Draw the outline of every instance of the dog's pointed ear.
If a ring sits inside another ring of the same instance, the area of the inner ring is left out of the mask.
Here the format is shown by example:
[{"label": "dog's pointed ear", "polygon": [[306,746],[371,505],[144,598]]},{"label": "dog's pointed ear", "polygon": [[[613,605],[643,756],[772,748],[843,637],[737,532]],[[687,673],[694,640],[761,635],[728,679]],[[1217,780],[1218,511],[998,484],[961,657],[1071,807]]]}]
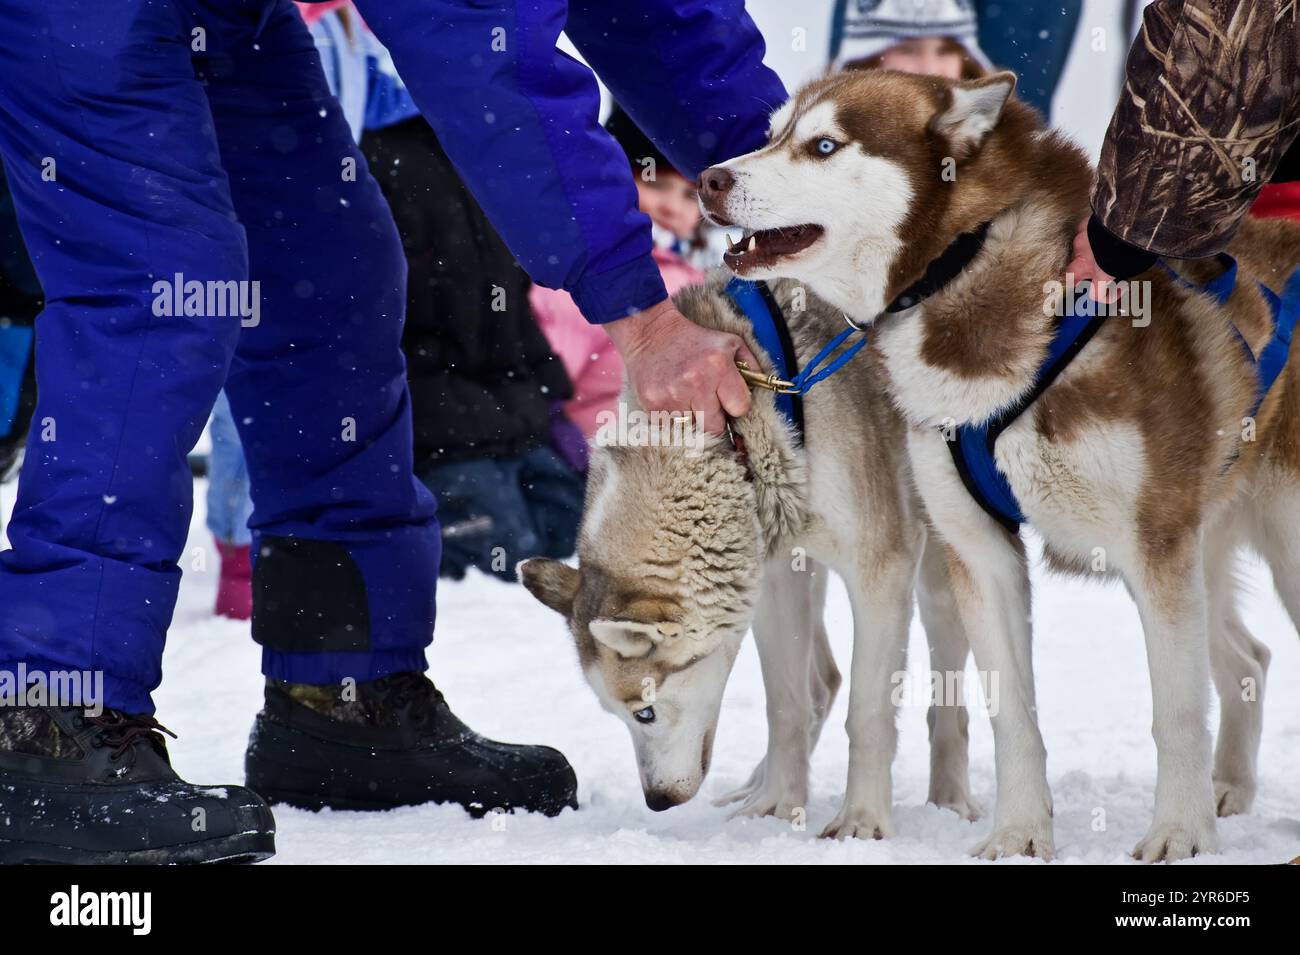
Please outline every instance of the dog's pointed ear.
[{"label": "dog's pointed ear", "polygon": [[931,119],[930,127],[933,132],[944,137],[948,142],[951,154],[959,163],[975,153],[998,122],[1006,103],[1016,84],[1016,75],[1007,70],[974,80],[957,83],[949,88],[947,104]]},{"label": "dog's pointed ear", "polygon": [[579,589],[581,578],[580,571],[557,560],[542,558],[532,558],[520,562],[517,568],[517,575],[527,590],[542,603],[566,617],[571,616],[574,602]]},{"label": "dog's pointed ear", "polygon": [[656,625],[623,620],[596,619],[589,624],[589,629],[594,639],[624,658],[639,658],[648,655],[653,648],[665,639],[665,635]]}]

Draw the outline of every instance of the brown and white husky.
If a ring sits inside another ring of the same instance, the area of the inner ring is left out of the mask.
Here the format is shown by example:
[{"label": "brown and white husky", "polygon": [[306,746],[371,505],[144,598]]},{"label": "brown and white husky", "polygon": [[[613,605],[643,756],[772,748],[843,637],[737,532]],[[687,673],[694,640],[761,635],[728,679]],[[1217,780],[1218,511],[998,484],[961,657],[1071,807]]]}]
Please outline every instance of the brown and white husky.
[{"label": "brown and white husky", "polygon": [[[747,231],[726,261],[740,276],[797,279],[874,336],[893,403],[908,421],[908,448],[916,486],[945,553],[956,601],[979,668],[999,675],[1001,696],[993,721],[999,793],[991,836],[975,850],[983,856],[1053,853],[1052,806],[1036,714],[1031,662],[1029,581],[1023,543],[979,507],[960,481],[947,443],[954,425],[978,424],[1029,393],[1055,327],[1054,313],[1076,224],[1088,212],[1091,171],[1084,155],[1012,96],[1014,76],[1004,73],[964,83],[878,71],[841,73],[810,84],[773,115],[768,146],[709,170],[701,178],[701,202],[712,219]],[[1154,703],[1153,732],[1158,752],[1154,820],[1134,852],[1142,861],[1173,860],[1216,850],[1215,815],[1248,811],[1253,798],[1267,652],[1235,619],[1231,563],[1240,544],[1266,558],[1291,620],[1300,625],[1300,371],[1295,353],[1256,415],[1250,418],[1258,383],[1237,331],[1256,355],[1272,333],[1271,313],[1253,279],[1277,292],[1300,261],[1300,227],[1281,221],[1247,221],[1228,250],[1242,266],[1236,289],[1223,306],[1154,268],[1138,278],[1147,314],[1108,319],[1073,361],[1001,436],[994,457],[1056,568],[1121,577],[1138,605],[1145,635]],[[884,312],[958,238],[988,223],[984,244],[966,268],[918,305]],[[1223,704],[1217,749],[1212,758],[1207,718],[1210,671]],[[1168,264],[1193,283],[1213,278],[1217,264],[1187,261]]]}]

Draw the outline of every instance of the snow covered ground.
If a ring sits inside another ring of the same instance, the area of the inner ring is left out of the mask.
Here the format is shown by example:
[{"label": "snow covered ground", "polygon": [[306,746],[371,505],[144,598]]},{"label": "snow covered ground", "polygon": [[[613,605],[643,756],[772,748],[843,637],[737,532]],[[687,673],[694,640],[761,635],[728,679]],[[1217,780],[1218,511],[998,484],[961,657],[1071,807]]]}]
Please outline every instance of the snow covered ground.
[{"label": "snow covered ground", "polygon": [[[757,657],[749,641],[739,658],[724,701],[712,770],[700,798],[658,815],[644,807],[625,728],[600,709],[578,670],[574,651],[558,616],[538,604],[521,588],[478,575],[459,584],[441,584],[438,636],[430,653],[432,673],[459,714],[480,731],[506,740],[550,743],[566,752],[579,775],[581,808],[554,819],[509,816],[473,821],[457,808],[424,807],[372,814],[277,810],[280,863],[608,862],[613,863],[967,863],[966,850],[989,830],[988,818],[972,824],[925,803],[928,758],[924,711],[919,704],[903,708],[895,776],[895,839],[879,842],[828,843],[815,836],[837,809],[847,768],[846,695],[842,692],[813,760],[812,796],[806,832],[778,819],[733,820],[707,800],[743,782],[765,749],[764,702]],[[1059,859],[1068,863],[1123,863],[1149,822],[1155,777],[1148,678],[1138,619],[1123,589],[1035,576],[1036,665],[1042,729],[1048,747]],[[224,783],[240,780],[247,732],[260,702],[259,655],[245,625],[210,617],[216,570],[210,539],[202,525],[202,482],[181,598],[166,653],[163,685],[156,695],[160,719],[181,736],[171,747],[178,771],[195,782]],[[1267,570],[1252,564],[1245,621],[1274,651],[1266,709],[1260,792],[1254,814],[1220,821],[1221,854],[1193,862],[1280,862],[1300,855],[1300,644],[1273,593]],[[994,797],[992,740],[987,718],[972,717],[972,768],[976,797],[988,808]],[[843,589],[834,584],[827,613],[837,660],[847,670],[850,613]],[[921,630],[914,624],[912,667],[928,670]],[[0,513],[12,508],[13,485],[0,489]],[[1097,810],[1104,810],[1105,830],[1093,831]],[[207,560],[205,571],[190,572],[197,554]]]}]

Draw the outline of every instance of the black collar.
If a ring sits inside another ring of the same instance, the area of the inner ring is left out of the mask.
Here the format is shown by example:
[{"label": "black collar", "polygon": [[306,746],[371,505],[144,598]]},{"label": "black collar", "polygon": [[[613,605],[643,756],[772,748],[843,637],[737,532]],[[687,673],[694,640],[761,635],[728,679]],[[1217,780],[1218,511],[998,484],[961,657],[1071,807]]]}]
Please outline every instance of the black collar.
[{"label": "black collar", "polygon": [[935,259],[930,262],[921,278],[902,292],[884,309],[884,313],[895,313],[911,308],[941,290],[961,273],[973,260],[983,247],[990,224],[985,222],[973,231],[960,235]]}]

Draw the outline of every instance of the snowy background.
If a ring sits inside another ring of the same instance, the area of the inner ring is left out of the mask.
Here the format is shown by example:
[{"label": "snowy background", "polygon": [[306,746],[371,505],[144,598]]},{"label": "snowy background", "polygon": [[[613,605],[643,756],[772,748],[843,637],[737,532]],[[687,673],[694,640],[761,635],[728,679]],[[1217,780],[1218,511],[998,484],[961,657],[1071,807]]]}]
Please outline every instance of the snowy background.
[{"label": "snowy background", "polygon": [[[926,803],[928,759],[924,708],[918,703],[902,708],[895,774],[895,839],[879,842],[827,842],[815,836],[839,807],[847,768],[846,693],[842,691],[813,759],[807,831],[777,819],[733,820],[708,800],[743,783],[766,747],[764,700],[757,657],[751,641],[742,650],[725,697],[710,776],[697,800],[662,814],[644,807],[626,729],[601,710],[578,670],[575,652],[559,617],[533,601],[524,590],[477,574],[462,583],[440,583],[438,635],[430,654],[431,673],[459,715],[481,732],[508,741],[549,743],[567,754],[579,776],[581,809],[550,819],[520,816],[473,821],[457,808],[429,806],[372,814],[277,810],[279,863],[763,863],[974,863],[965,852],[989,831],[989,819],[970,824]],[[1055,808],[1058,860],[1067,863],[1132,863],[1127,854],[1149,824],[1156,776],[1149,685],[1138,615],[1121,587],[1049,578],[1035,572],[1035,670]],[[164,662],[164,683],[155,696],[161,720],[181,736],[171,747],[178,772],[197,783],[241,781],[247,732],[262,699],[258,652],[244,624],[211,617],[217,566],[211,540],[202,523],[204,482],[200,482],[181,595]],[[1221,854],[1190,863],[1284,862],[1300,854],[1300,640],[1275,597],[1267,569],[1251,563],[1245,622],[1274,652],[1267,697],[1259,795],[1253,815],[1219,821]],[[1114,0],[1089,0],[1052,118],[1096,154],[1114,100],[1126,42]],[[820,70],[832,0],[751,0],[750,7],[769,40],[769,61],[791,88]],[[974,713],[970,724],[974,794],[988,810],[994,799],[993,748],[987,717]],[[826,619],[841,671],[847,671],[852,630],[847,599],[838,581],[832,585]],[[914,670],[929,669],[922,633],[915,621],[910,656]],[[808,54],[791,52],[782,41],[795,26],[808,26]],[[1106,50],[1094,52],[1088,45],[1094,26],[1110,31]],[[0,487],[0,514],[6,523],[15,488]],[[1105,813],[1105,829],[1093,831],[1098,809]]]},{"label": "snowy background", "polygon": [[[764,699],[756,652],[747,640],[726,692],[710,775],[700,796],[685,806],[655,814],[644,806],[626,729],[600,708],[578,669],[575,651],[558,615],[538,605],[523,589],[478,574],[460,583],[440,582],[438,634],[430,653],[431,673],[459,715],[481,732],[504,740],[553,744],[567,754],[579,777],[581,808],[551,819],[521,815],[474,821],[458,808],[427,806],[374,814],[277,810],[279,863],[890,863],[973,863],[965,851],[989,831],[989,818],[971,824],[925,803],[928,767],[925,712],[919,703],[901,709],[899,753],[895,765],[895,838],[879,842],[829,842],[815,836],[838,808],[847,772],[846,693],[842,691],[813,759],[807,831],[777,819],[732,819],[708,800],[743,783],[766,749]],[[1122,863],[1149,823],[1155,778],[1149,686],[1139,620],[1123,588],[1035,575],[1035,667],[1051,787],[1055,799],[1057,851],[1061,862]],[[160,719],[181,737],[170,745],[178,772],[197,783],[242,781],[246,735],[261,701],[259,654],[246,625],[210,616],[216,581],[216,555],[202,521],[203,482],[197,482],[198,504],[185,560],[186,574],[165,657],[163,686],[155,695]],[[1220,820],[1221,854],[1195,863],[1278,863],[1300,855],[1300,643],[1271,588],[1267,569],[1252,565],[1244,620],[1274,652],[1267,695],[1260,792],[1253,815]],[[975,795],[987,810],[994,802],[993,740],[985,715],[971,715],[972,776]],[[826,618],[839,667],[846,672],[851,646],[850,611],[838,580],[832,585]],[[929,669],[922,632],[915,622],[910,656],[913,669]],[[6,520],[15,494],[13,484],[0,488],[0,504]],[[1105,831],[1091,828],[1098,808],[1105,811]],[[199,558],[207,569],[190,571]]]}]

